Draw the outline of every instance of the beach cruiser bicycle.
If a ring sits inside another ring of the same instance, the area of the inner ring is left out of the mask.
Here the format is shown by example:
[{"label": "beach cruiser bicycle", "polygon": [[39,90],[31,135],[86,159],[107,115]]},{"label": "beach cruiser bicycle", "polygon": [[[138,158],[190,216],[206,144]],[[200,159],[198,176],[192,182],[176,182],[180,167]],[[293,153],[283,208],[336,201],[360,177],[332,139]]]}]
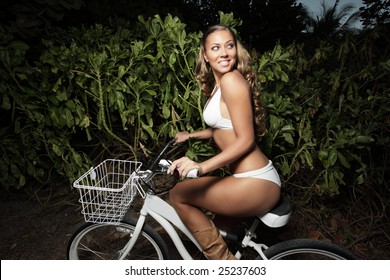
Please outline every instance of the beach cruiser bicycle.
[{"label": "beach cruiser bicycle", "polygon": [[[90,169],[72,184],[80,191],[80,200],[85,221],[73,234],[68,242],[67,253],[68,259],[87,259],[91,260],[106,259],[161,260],[170,259],[168,245],[159,232],[169,236],[179,255],[184,259],[204,259],[201,248],[190,232],[182,222],[172,206],[161,197],[167,193],[168,189],[161,191],[161,185],[156,179],[157,175],[172,176],[166,174],[170,161],[163,158],[175,140],[171,140],[148,164],[147,169],[142,169],[142,162],[109,159]],[[278,204],[269,212],[260,216],[253,217],[252,222],[243,227],[241,233],[220,231],[222,235],[226,240],[233,254],[239,259],[277,259],[357,259],[354,255],[342,247],[324,241],[305,239],[296,239],[283,241],[269,247],[262,243],[261,239],[256,230],[261,223],[270,228],[279,228],[287,224],[292,210],[291,204],[286,196],[282,195]],[[130,206],[137,200],[141,201],[137,214],[129,215]],[[196,177],[196,170],[189,171],[188,177]],[[171,184],[169,189],[175,185]]]}]

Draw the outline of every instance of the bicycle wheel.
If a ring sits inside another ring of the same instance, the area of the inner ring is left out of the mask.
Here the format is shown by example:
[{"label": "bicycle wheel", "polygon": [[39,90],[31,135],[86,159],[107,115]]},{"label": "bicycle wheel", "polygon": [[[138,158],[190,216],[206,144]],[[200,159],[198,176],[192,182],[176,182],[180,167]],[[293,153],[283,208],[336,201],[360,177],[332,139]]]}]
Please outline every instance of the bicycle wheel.
[{"label": "bicycle wheel", "polygon": [[[119,253],[131,238],[136,226],[136,219],[131,218],[129,219],[124,219],[120,224],[116,225],[103,224],[85,223],[74,233],[69,241],[67,252],[68,259],[83,259],[94,260],[105,259],[110,260],[119,258]],[[144,260],[168,259],[169,255],[167,247],[161,236],[148,225],[145,224],[136,243],[130,252],[124,259]]]},{"label": "bicycle wheel", "polygon": [[321,241],[317,240],[303,239],[295,239],[282,242],[274,245],[270,247],[263,252],[268,259],[277,260],[333,260],[350,260],[357,259],[354,255],[345,249],[334,244]]}]

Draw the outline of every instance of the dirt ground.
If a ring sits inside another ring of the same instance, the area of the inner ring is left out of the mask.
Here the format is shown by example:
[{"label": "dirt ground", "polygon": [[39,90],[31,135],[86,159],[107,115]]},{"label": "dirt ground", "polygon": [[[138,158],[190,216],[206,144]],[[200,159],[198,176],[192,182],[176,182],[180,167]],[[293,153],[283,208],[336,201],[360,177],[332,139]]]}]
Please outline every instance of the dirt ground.
[{"label": "dirt ground", "polygon": [[[66,249],[68,240],[77,227],[83,220],[78,201],[78,194],[66,186],[53,193],[46,192],[37,194],[1,193],[0,206],[0,222],[1,226],[0,237],[0,260],[66,260]],[[321,228],[315,223],[304,217],[301,211],[296,211],[291,220],[290,224],[284,229],[277,232],[277,239],[281,240],[297,237],[324,239],[324,233],[342,220],[339,216],[337,222],[334,217],[330,221],[328,229]],[[390,259],[390,245],[388,239],[382,234],[368,238],[363,238],[358,242],[347,242],[354,245],[349,248],[361,259]],[[325,238],[331,242],[338,242],[337,237],[342,235],[340,231],[331,238]],[[270,233],[273,237],[276,233]]]},{"label": "dirt ground", "polygon": [[38,202],[36,198],[30,195],[24,194],[3,194],[0,204],[0,222],[1,226],[0,237],[0,259],[5,260],[62,260],[66,259],[66,248],[67,242],[78,223],[82,222],[83,218],[80,212],[80,208],[77,202],[76,195],[64,192],[60,194],[57,199],[44,205],[44,201]]}]

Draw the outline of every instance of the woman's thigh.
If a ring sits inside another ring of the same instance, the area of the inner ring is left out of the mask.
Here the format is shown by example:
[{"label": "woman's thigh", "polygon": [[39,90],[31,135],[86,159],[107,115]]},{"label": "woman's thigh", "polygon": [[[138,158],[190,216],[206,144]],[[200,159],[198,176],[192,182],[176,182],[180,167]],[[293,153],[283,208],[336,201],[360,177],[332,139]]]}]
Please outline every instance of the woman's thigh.
[{"label": "woman's thigh", "polygon": [[270,210],[278,201],[280,197],[280,187],[270,181],[250,178],[237,178],[230,176],[228,177],[203,177],[198,179],[185,181],[180,183],[172,190],[171,197],[175,202],[188,204],[211,211],[220,215],[233,216],[248,216],[261,214]]}]

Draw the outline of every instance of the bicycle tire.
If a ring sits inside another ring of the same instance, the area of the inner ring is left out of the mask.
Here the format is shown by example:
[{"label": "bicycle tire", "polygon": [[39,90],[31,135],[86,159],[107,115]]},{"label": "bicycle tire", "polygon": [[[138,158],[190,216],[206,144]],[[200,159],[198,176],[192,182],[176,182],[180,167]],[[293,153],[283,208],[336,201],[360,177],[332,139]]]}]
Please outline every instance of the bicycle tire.
[{"label": "bicycle tire", "polygon": [[276,244],[270,247],[264,251],[264,255],[271,260],[354,260],[358,258],[344,248],[331,243],[326,242],[317,240],[305,239],[293,239]]},{"label": "bicycle tire", "polygon": [[[117,225],[89,223],[82,224],[73,234],[68,243],[67,250],[67,255],[68,259],[75,259],[98,260],[104,259],[111,260],[119,258],[119,252],[126,245],[134,231],[137,221],[135,218],[126,218]],[[149,225],[145,224],[135,245],[125,259],[130,260],[148,260],[169,259],[169,251],[162,237]]]}]

